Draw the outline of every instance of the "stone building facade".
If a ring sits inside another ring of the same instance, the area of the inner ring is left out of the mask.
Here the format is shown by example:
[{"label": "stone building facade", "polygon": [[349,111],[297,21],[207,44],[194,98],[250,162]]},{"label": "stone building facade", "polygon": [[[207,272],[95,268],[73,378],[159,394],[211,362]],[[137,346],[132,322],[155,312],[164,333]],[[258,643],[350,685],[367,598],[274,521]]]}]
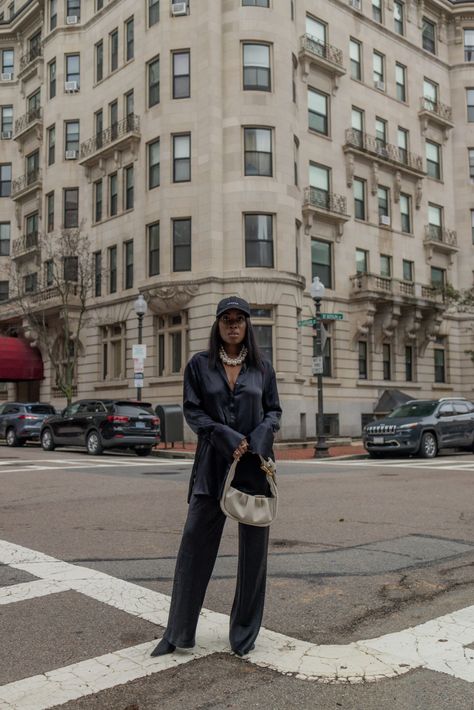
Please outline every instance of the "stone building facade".
[{"label": "stone building facade", "polygon": [[[137,340],[137,320],[132,303],[141,292],[150,306],[143,325],[147,349],[144,398],[156,404],[180,402],[183,368],[189,356],[205,346],[218,299],[237,292],[250,301],[259,341],[276,370],[284,408],[282,435],[289,439],[315,434],[316,382],[311,373],[314,339],[311,327],[297,325],[314,311],[308,287],[316,274],[327,286],[322,311],[343,314],[343,320],[328,321],[324,385],[327,432],[357,436],[384,389],[399,388],[414,397],[472,396],[474,368],[467,350],[472,349],[472,317],[446,307],[440,287],[448,283],[462,290],[473,285],[474,192],[474,3],[445,0],[244,0],[18,0],[0,3],[0,230],[0,331],[29,336],[11,297],[11,273],[18,273],[36,308],[43,307],[55,333],[57,309],[38,235],[55,240],[64,229],[80,228],[90,242],[97,273],[90,296],[77,376],[79,397],[134,396],[132,346]],[[45,355],[45,378],[34,393],[23,385],[9,385],[3,397],[36,396],[60,405],[51,368]]]}]

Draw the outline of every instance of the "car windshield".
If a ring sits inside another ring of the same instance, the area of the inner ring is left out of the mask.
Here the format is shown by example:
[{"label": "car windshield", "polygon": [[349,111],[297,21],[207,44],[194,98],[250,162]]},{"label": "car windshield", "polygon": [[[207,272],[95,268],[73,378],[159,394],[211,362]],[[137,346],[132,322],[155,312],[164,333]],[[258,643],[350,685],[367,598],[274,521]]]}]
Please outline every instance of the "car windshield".
[{"label": "car windshield", "polygon": [[141,404],[127,403],[121,402],[111,405],[110,410],[118,414],[128,416],[137,416],[146,414],[149,415],[153,415],[154,413],[151,405],[146,403]]},{"label": "car windshield", "polygon": [[432,415],[437,405],[437,402],[409,402],[397,408],[388,415],[388,418],[422,417]]},{"label": "car windshield", "polygon": [[28,405],[26,409],[27,409],[28,412],[35,414],[55,414],[55,408],[50,405]]}]

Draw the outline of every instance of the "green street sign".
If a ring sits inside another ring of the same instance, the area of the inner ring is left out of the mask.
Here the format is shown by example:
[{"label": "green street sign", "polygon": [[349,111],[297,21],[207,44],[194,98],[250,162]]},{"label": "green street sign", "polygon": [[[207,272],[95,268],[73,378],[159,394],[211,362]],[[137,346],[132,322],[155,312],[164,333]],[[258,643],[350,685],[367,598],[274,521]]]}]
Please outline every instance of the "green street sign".
[{"label": "green street sign", "polygon": [[341,320],[345,317],[343,313],[321,313],[319,317],[323,320]]},{"label": "green street sign", "polygon": [[311,318],[309,319],[301,320],[297,322],[298,326],[310,325],[314,325],[316,321],[316,319],[315,318]]}]

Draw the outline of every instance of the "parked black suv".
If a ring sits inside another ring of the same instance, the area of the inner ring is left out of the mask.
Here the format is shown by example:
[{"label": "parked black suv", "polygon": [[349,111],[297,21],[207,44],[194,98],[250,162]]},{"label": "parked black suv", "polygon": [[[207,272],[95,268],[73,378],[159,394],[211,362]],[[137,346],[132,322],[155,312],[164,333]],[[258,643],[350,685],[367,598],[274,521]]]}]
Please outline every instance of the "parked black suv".
[{"label": "parked black suv", "polygon": [[45,403],[25,403],[9,402],[0,405],[0,438],[4,438],[8,446],[12,447],[24,445],[29,440],[39,440],[41,427],[44,420],[48,417],[57,413],[52,405]]},{"label": "parked black suv", "polygon": [[381,457],[384,453],[417,454],[425,458],[435,458],[440,448],[465,448],[472,449],[474,444],[474,404],[462,398],[443,398],[438,400],[411,400],[398,407],[385,418],[369,423],[363,430],[363,444],[371,457]]},{"label": "parked black suv", "polygon": [[160,439],[160,421],[153,411],[152,406],[148,403],[125,400],[91,399],[74,402],[59,415],[49,418],[42,427],[40,437],[43,449],[50,452],[57,446],[85,446],[90,454],[100,455],[104,449],[132,448],[138,456],[146,456],[150,454],[153,447]]}]

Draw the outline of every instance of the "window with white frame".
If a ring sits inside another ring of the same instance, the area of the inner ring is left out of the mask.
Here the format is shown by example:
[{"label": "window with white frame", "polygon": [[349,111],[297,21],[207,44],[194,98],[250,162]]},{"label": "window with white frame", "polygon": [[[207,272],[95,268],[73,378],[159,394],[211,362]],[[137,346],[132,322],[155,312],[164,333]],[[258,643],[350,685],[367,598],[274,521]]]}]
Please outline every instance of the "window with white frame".
[{"label": "window with white frame", "polygon": [[411,218],[411,196],[406,194],[402,193],[400,195],[400,205],[401,227],[401,231],[405,233],[412,233]]},{"label": "window with white frame", "polygon": [[427,172],[428,176],[438,180],[441,179],[441,152],[440,145],[431,141],[426,141],[426,160]]},{"label": "window with white frame", "polygon": [[406,102],[407,98],[406,83],[406,67],[400,64],[401,63],[396,63],[395,67],[396,71],[396,92],[398,101]]},{"label": "window with white frame", "polygon": [[470,28],[468,29],[464,29],[464,62],[474,62],[474,28]]},{"label": "window with white frame", "polygon": [[350,43],[350,58],[351,78],[360,81],[362,78],[362,63],[361,59],[362,47],[361,43],[356,40],[351,38]]},{"label": "window with white frame", "polygon": [[0,256],[10,256],[10,235],[11,233],[10,222],[0,222]]},{"label": "window with white frame", "polygon": [[182,373],[187,360],[188,350],[188,319],[186,310],[181,312],[158,317],[155,322],[156,326],[157,375],[161,377],[173,375],[178,375]]},{"label": "window with white frame", "polygon": [[394,24],[394,28],[397,33],[404,36],[404,7],[403,3],[398,0],[395,0],[393,8]]},{"label": "window with white frame", "polygon": [[438,100],[438,85],[432,81],[425,78],[423,82],[423,107],[428,110],[432,111],[436,111]]},{"label": "window with white frame", "polygon": [[244,42],[243,45],[243,90],[264,91],[271,91],[270,47],[268,44]]},{"label": "window with white frame", "polygon": [[385,90],[385,70],[384,65],[385,59],[384,55],[374,50],[373,55],[373,79],[375,88],[381,90]]},{"label": "window with white frame", "polygon": [[317,89],[308,88],[308,124],[310,129],[316,132],[324,135],[328,135],[329,131],[328,115],[329,111],[329,99],[328,95],[316,90]]}]

